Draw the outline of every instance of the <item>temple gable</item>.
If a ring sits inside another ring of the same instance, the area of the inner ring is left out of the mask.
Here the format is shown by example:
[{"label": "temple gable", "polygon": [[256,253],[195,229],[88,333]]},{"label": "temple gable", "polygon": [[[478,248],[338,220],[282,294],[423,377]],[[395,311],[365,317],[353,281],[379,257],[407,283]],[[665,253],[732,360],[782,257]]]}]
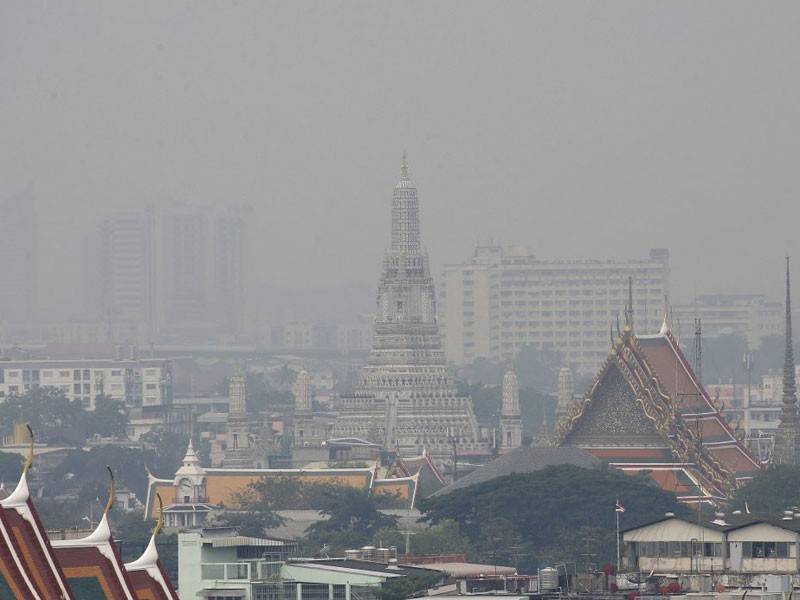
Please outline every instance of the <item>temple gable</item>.
[{"label": "temple gable", "polygon": [[653,446],[664,447],[667,443],[657,431],[654,424],[647,416],[631,387],[625,380],[616,365],[611,364],[592,394],[590,401],[563,441],[563,445],[590,446]]}]

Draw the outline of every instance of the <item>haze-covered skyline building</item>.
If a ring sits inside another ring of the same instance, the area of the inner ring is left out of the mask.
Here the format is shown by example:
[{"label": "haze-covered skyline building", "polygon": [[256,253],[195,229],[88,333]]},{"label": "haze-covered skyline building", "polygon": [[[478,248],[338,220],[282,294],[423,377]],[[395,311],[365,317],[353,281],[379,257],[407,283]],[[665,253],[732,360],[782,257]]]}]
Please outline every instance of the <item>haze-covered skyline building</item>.
[{"label": "haze-covered skyline building", "polygon": [[33,197],[26,193],[0,200],[0,210],[2,214],[0,221],[0,261],[4,267],[0,278],[0,323],[27,324],[36,316],[37,258],[36,222]]},{"label": "haze-covered skyline building", "polygon": [[242,332],[244,305],[245,222],[249,209],[245,206],[212,206],[187,202],[172,202],[159,211],[158,222],[160,246],[158,260],[160,295],[160,319],[164,333],[179,336],[191,336],[204,331],[213,336],[222,331],[235,334]]},{"label": "haze-covered skyline building", "polygon": [[86,252],[87,284],[86,289],[87,303],[93,316],[105,324],[107,341],[131,343],[146,343],[153,340],[156,325],[155,316],[156,289],[155,270],[155,221],[152,207],[116,211],[103,220],[87,241]]},{"label": "haze-covered skyline building", "polygon": [[669,250],[652,248],[648,257],[615,261],[593,259],[571,260],[541,260],[524,247],[503,248],[499,245],[478,245],[473,256],[464,263],[445,265],[440,311],[447,358],[455,364],[467,364],[478,358],[511,361],[526,344],[562,352],[564,362],[583,374],[591,372],[605,359],[609,342],[609,325],[619,319],[624,305],[628,278],[632,276],[636,299],[635,316],[643,331],[658,331],[670,291]]},{"label": "haze-covered skyline building", "polygon": [[457,395],[452,371],[447,365],[437,323],[436,296],[427,253],[421,245],[417,190],[409,175],[408,165],[404,154],[400,179],[394,190],[391,208],[391,243],[384,256],[377,296],[377,310],[372,348],[352,396],[339,398],[337,405],[339,416],[334,427],[334,437],[354,436],[382,444],[387,450],[396,450],[402,455],[416,455],[425,451],[441,460],[451,456],[454,447],[459,454],[487,452],[488,444],[482,441],[470,398]]}]

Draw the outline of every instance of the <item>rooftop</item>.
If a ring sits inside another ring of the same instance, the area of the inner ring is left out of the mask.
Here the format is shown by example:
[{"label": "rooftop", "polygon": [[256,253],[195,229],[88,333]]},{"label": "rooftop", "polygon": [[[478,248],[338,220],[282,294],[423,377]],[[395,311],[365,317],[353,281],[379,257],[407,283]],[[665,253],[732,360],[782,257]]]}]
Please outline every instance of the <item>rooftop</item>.
[{"label": "rooftop", "polygon": [[550,466],[566,464],[587,468],[598,466],[603,462],[582,449],[575,447],[561,447],[557,448],[537,447],[520,447],[484,465],[434,493],[433,496],[439,496],[473,485],[486,482],[496,478],[517,473],[523,474],[538,471]]}]

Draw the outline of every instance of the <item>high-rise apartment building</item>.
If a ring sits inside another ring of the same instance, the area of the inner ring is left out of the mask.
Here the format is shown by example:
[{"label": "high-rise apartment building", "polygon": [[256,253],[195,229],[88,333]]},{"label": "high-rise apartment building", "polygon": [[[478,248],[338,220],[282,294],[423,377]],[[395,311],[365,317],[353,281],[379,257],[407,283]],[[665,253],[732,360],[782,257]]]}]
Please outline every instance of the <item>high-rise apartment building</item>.
[{"label": "high-rise apartment building", "polygon": [[37,265],[36,260],[36,224],[33,199],[28,193],[0,200],[0,261],[3,271],[0,281],[0,323],[24,324],[30,322],[34,317],[36,302]]},{"label": "high-rise apartment building", "polygon": [[120,324],[126,324],[125,331],[130,331],[130,339],[109,339],[109,341],[146,343],[153,340],[155,321],[154,309],[155,295],[154,258],[154,216],[152,208],[144,208],[118,211],[101,222],[95,235],[87,241],[87,266],[89,270],[88,300],[99,320],[106,323],[110,338],[121,329]]},{"label": "high-rise apartment building", "polygon": [[634,315],[639,331],[657,331],[664,316],[665,300],[669,293],[669,253],[667,249],[653,249],[647,258],[620,260],[540,260],[526,249],[516,248],[504,249],[498,245],[478,246],[469,262],[445,265],[440,303],[440,322],[443,326],[447,359],[459,365],[478,359],[511,360],[526,344],[561,351],[565,362],[581,372],[593,372],[606,357],[610,343],[610,329],[621,316],[626,300],[628,277],[633,279]]},{"label": "high-rise apartment building", "polygon": [[165,207],[159,214],[159,266],[162,294],[161,303],[163,329],[175,332],[221,332],[238,333],[242,330],[244,303],[244,255],[246,207],[236,206],[215,207],[190,203],[175,203]]}]

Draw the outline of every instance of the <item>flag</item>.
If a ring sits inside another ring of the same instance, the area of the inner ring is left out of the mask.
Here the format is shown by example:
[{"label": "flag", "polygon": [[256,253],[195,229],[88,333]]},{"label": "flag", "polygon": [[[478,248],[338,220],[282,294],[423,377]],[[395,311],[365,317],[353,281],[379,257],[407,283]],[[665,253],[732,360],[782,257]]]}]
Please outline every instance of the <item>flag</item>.
[{"label": "flag", "polygon": [[624,513],[626,510],[624,506],[617,499],[616,504],[615,511],[618,513]]}]

